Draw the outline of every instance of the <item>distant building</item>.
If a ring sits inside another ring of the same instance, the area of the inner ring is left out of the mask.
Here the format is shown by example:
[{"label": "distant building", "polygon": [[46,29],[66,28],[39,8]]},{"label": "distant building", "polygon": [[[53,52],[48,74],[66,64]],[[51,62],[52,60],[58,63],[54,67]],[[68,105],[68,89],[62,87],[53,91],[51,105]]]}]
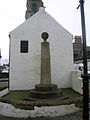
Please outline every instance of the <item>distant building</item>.
[{"label": "distant building", "polygon": [[2,58],[1,53],[1,48],[0,51],[0,60]]},{"label": "distant building", "polygon": [[25,16],[26,20],[27,19],[29,18],[37,12],[38,12],[40,7],[43,7],[43,2],[40,0],[27,0],[27,4],[26,7],[27,5],[27,10]]},{"label": "distant building", "polygon": [[[74,62],[79,61],[77,60],[82,60],[83,58],[83,45],[82,41],[81,36],[75,36],[75,40],[73,44],[73,54]],[[87,58],[90,59],[90,46],[87,46]]]},{"label": "distant building", "polygon": [[75,36],[75,40],[73,44],[73,53],[74,61],[81,60],[82,58],[82,53],[83,45],[82,41],[81,36]]},{"label": "distant building", "polygon": [[87,46],[87,58],[90,59],[90,46]]}]

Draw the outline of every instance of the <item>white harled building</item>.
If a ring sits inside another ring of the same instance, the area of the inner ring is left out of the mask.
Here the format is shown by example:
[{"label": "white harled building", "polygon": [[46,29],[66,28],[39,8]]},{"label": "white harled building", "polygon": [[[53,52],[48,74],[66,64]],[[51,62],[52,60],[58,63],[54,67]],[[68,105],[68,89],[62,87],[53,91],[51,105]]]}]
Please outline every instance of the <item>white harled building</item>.
[{"label": "white harled building", "polygon": [[[39,11],[37,11],[28,18],[26,13],[26,18],[27,20],[15,29],[14,30],[10,32],[10,69],[9,82],[9,86],[10,90],[28,90],[34,88],[35,84],[39,84],[40,83],[41,65],[41,44],[42,40],[41,35],[43,32],[47,32],[49,35],[48,42],[50,43],[50,47],[51,67],[51,77],[52,83],[53,83],[57,84],[59,88],[66,88],[71,87],[70,73],[73,69],[73,50],[72,41],[73,37],[71,33],[69,32],[64,28],[50,15],[46,12],[44,7],[43,6],[43,2],[42,4],[37,4],[43,7],[41,7],[40,6]],[[35,10],[36,5],[34,3],[33,7],[34,6],[33,10]],[[31,1],[35,2],[35,0],[31,0]],[[37,1],[40,2],[39,0]]]}]

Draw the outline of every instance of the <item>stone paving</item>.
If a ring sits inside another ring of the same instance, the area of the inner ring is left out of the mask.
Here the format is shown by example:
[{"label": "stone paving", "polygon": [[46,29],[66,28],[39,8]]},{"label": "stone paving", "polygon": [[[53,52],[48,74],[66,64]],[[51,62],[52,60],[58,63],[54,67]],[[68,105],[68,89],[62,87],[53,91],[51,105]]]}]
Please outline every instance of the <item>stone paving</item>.
[{"label": "stone paving", "polygon": [[72,113],[67,115],[55,117],[49,118],[51,117],[44,117],[30,118],[12,118],[8,117],[0,116],[0,120],[82,120],[82,111],[77,111],[79,112]]}]

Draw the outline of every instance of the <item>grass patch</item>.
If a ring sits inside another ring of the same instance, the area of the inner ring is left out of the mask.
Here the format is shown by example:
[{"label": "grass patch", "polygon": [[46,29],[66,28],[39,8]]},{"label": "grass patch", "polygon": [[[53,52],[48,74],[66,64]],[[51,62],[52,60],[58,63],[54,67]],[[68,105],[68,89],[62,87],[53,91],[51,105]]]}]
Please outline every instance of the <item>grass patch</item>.
[{"label": "grass patch", "polygon": [[29,91],[24,90],[22,91],[14,90],[16,91],[11,91],[6,95],[1,98],[4,98],[8,100],[9,99],[19,100],[23,101],[23,99],[24,99],[29,95]]},{"label": "grass patch", "polygon": [[63,91],[63,94],[68,95],[68,96],[70,99],[73,98],[81,97],[82,95],[79,93],[75,91],[70,88],[66,88],[61,90]]},{"label": "grass patch", "polygon": [[[82,95],[81,95],[70,88],[66,89],[62,89],[63,93],[63,95],[69,97],[66,99],[61,99],[61,97],[56,99],[40,99],[34,100],[30,98],[30,92],[29,90],[25,91],[26,90],[20,91],[11,91],[6,95],[0,98],[0,101],[12,104],[13,105],[16,107],[24,109],[34,109],[34,106],[40,106],[38,107],[43,106],[51,106],[60,105],[71,104],[73,103],[80,107],[82,102]],[[26,100],[29,96],[30,100]]]}]

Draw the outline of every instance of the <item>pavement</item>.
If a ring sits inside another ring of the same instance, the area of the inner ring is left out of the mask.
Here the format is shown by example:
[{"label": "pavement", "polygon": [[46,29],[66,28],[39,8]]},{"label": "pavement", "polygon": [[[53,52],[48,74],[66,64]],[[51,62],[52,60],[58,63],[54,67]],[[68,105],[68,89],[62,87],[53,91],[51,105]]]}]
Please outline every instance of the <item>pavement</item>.
[{"label": "pavement", "polygon": [[51,117],[43,117],[29,118],[15,118],[2,116],[0,114],[0,120],[82,120],[82,111],[81,110],[70,114],[69,114],[61,116]]}]

